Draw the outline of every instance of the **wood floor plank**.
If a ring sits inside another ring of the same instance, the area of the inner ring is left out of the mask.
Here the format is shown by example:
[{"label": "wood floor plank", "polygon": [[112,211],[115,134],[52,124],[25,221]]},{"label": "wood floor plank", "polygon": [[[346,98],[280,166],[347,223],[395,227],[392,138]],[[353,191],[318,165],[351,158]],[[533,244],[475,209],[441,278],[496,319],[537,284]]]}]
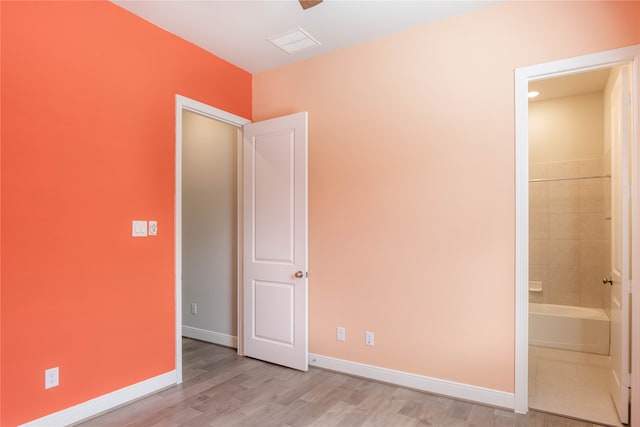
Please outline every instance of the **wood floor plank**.
[{"label": "wood floor plank", "polygon": [[594,427],[594,424],[534,411],[522,416],[510,411],[457,400],[391,385],[314,368],[305,373],[237,355],[235,350],[190,339],[183,339],[183,383],[152,395],[79,424],[83,427],[252,427],[327,427],[331,426],[352,427],[412,427],[423,426],[464,427]]},{"label": "wood floor plank", "polygon": [[453,418],[457,418],[463,420],[467,420],[473,407],[473,404],[467,402],[459,401],[453,401],[448,410],[447,415]]}]

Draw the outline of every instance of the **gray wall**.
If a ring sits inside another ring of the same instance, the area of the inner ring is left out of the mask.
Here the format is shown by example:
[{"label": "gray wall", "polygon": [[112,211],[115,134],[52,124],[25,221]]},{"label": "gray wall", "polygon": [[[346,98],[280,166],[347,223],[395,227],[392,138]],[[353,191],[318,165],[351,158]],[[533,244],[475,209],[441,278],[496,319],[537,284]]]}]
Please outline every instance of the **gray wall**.
[{"label": "gray wall", "polygon": [[[231,339],[237,337],[237,297],[236,293],[237,259],[237,141],[237,129],[230,125],[187,111],[183,111],[182,233],[183,293],[183,335],[227,345],[236,345]],[[197,315],[192,314],[191,303],[197,303]]]}]

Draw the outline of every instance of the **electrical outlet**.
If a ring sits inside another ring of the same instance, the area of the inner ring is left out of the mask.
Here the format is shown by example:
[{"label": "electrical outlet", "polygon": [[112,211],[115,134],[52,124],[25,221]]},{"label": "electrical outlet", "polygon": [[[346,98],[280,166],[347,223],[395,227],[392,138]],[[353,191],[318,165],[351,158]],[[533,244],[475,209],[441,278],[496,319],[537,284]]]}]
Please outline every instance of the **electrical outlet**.
[{"label": "electrical outlet", "polygon": [[337,340],[340,341],[344,342],[345,340],[345,328],[343,327],[338,326],[337,328],[336,337]]},{"label": "electrical outlet", "polygon": [[55,367],[45,370],[45,389],[48,389],[53,387],[57,387],[59,384],[59,367]]},{"label": "electrical outlet", "polygon": [[191,314],[193,315],[197,315],[198,313],[197,308],[197,304],[195,303],[191,303]]},{"label": "electrical outlet", "polygon": [[365,334],[365,345],[368,346],[374,346],[374,333],[372,332],[367,331]]},{"label": "electrical outlet", "polygon": [[148,234],[151,236],[156,236],[158,231],[157,221],[153,220],[152,220],[148,222]]}]

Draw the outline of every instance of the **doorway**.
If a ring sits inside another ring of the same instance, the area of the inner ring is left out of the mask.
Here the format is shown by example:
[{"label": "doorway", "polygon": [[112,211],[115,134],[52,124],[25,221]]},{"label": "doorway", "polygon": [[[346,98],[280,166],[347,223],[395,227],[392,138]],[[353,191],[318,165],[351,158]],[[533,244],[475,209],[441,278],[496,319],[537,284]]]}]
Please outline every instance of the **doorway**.
[{"label": "doorway", "polygon": [[[237,313],[236,323],[237,339],[228,334],[212,334],[199,328],[190,328],[201,334],[200,338],[231,339],[237,343],[237,353],[306,371],[308,366],[308,273],[308,225],[307,204],[308,180],[307,165],[308,121],[306,111],[253,123],[248,120],[184,97],[176,95],[176,176],[175,219],[176,383],[182,382],[183,290],[184,273],[183,263],[184,117],[191,117],[186,111],[207,122],[211,119],[232,126],[229,136],[235,134],[237,170],[236,179],[236,220],[235,241]],[[185,301],[190,312],[197,312],[191,301]],[[227,226],[234,221],[227,212]]]},{"label": "doorway", "polygon": [[[227,182],[223,191],[227,200],[227,210],[221,214],[226,218],[220,223],[234,223],[234,218],[229,217],[230,203],[235,203],[235,221],[236,227],[227,234],[226,241],[235,243],[234,254],[226,254],[231,259],[235,259],[235,272],[229,264],[233,261],[226,260],[226,281],[235,281],[234,287],[237,291],[235,311],[231,306],[228,313],[223,316],[224,320],[212,318],[208,320],[221,323],[227,322],[226,328],[232,327],[233,319],[229,319],[230,313],[234,312],[236,337],[226,333],[216,333],[196,323],[192,326],[187,326],[187,334],[203,340],[230,346],[236,346],[239,354],[242,354],[242,319],[240,303],[242,296],[241,278],[242,272],[239,267],[242,251],[242,241],[240,229],[236,224],[241,224],[242,200],[241,176],[242,172],[241,151],[241,128],[250,121],[191,99],[176,95],[176,144],[175,249],[176,351],[176,369],[177,383],[182,383],[182,354],[183,312],[187,309],[191,316],[196,317],[202,312],[193,300],[184,300],[183,280],[185,275],[183,257],[185,231],[187,235],[196,234],[198,230],[183,230],[183,221],[185,217],[183,209],[184,205],[183,181],[185,177],[183,168],[184,160],[184,142],[185,126],[189,120],[204,121],[205,126],[220,128],[225,137],[235,139],[235,154],[228,145],[225,151],[227,156],[236,160],[235,171],[236,177],[235,184],[236,190],[234,195],[228,188],[231,183]],[[192,244],[196,247],[203,244],[211,246],[211,242],[198,241],[197,237]],[[188,294],[196,298],[199,290],[189,289]],[[229,181],[229,170],[224,174]],[[189,273],[198,276],[197,270]],[[210,246],[208,252],[216,249]],[[228,288],[224,293],[229,297]],[[199,216],[197,212],[188,214]],[[218,242],[224,246],[225,242]],[[200,309],[206,308],[200,305]]]},{"label": "doorway", "polygon": [[[529,393],[533,385],[529,383],[529,339],[530,329],[529,294],[529,281],[539,282],[544,280],[533,280],[529,262],[530,257],[529,188],[529,105],[527,96],[529,85],[533,82],[597,70],[601,70],[625,64],[630,66],[632,78],[630,106],[633,112],[630,155],[629,161],[631,182],[638,182],[638,168],[640,161],[637,127],[638,88],[637,79],[639,72],[640,46],[632,47],[522,68],[516,70],[516,360],[514,408],[518,413],[527,413],[530,404]],[[630,267],[640,268],[640,258],[637,253],[640,242],[638,230],[638,214],[631,213],[630,218],[631,237],[630,241],[633,257],[630,261]],[[632,331],[630,352],[635,355],[639,349],[638,316],[632,316],[634,327]],[[633,376],[638,379],[638,356],[630,358],[634,364],[632,368]],[[631,188],[630,197],[638,200],[640,193],[637,188]],[[631,312],[640,313],[638,301],[633,301]],[[631,405],[637,404],[637,395]],[[631,421],[640,424],[640,418]],[[599,179],[604,179],[604,172]],[[636,419],[638,414],[632,414]]]},{"label": "doorway", "polygon": [[593,70],[529,82],[529,378],[529,408],[613,426],[621,425],[609,391],[611,286],[601,280],[611,276],[612,218],[612,170],[619,174],[619,160],[613,162],[611,134],[611,100],[614,90],[618,95],[621,89],[614,84],[629,67],[615,67]]},{"label": "doorway", "polygon": [[237,246],[238,215],[237,210],[237,130],[234,126],[194,112],[182,110],[183,133],[182,208],[182,238],[183,336],[230,347],[237,347]]}]

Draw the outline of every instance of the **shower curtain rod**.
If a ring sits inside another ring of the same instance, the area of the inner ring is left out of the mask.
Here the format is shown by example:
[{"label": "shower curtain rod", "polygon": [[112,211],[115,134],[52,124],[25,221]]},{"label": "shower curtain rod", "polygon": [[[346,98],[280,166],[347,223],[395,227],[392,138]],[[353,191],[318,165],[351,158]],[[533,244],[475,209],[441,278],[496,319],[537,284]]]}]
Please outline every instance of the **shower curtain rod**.
[{"label": "shower curtain rod", "polygon": [[609,178],[612,176],[610,175],[602,175],[598,176],[587,176],[583,177],[563,178],[551,178],[531,179],[530,178],[529,183],[536,182],[542,182],[563,181],[577,180],[588,179]]}]

